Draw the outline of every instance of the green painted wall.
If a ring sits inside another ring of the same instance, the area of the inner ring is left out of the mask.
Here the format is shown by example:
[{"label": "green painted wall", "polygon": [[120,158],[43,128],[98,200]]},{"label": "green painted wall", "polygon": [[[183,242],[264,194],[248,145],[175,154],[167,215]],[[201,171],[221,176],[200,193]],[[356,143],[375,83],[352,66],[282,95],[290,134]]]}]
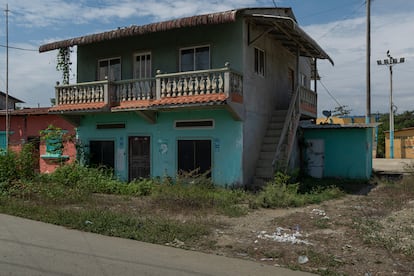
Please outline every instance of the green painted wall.
[{"label": "green painted wall", "polygon": [[[208,139],[212,141],[212,178],[215,184],[223,186],[228,185],[236,185],[242,182],[242,123],[233,120],[228,112],[224,110],[214,110],[192,111],[185,111],[159,112],[156,124],[150,124],[133,112],[102,114],[92,114],[82,119],[81,124],[78,128],[78,135],[84,145],[88,145],[90,140],[115,140],[115,163],[117,175],[124,180],[128,180],[128,136],[151,136],[151,175],[155,177],[168,175],[174,177],[177,172],[177,139]],[[174,129],[174,120],[196,120],[199,119],[214,119],[214,129]],[[126,123],[126,129],[96,129],[96,125],[105,123]]]},{"label": "green painted wall", "polygon": [[179,48],[203,45],[210,45],[211,68],[220,68],[224,67],[225,62],[230,62],[231,68],[242,72],[242,41],[243,36],[242,29],[242,20],[240,19],[233,23],[195,27],[179,29],[127,38],[88,45],[78,47],[77,54],[78,65],[77,66],[77,72],[78,82],[96,81],[97,77],[97,60],[104,58],[121,57],[122,69],[122,79],[132,79],[132,62],[134,53],[141,52],[151,51],[152,55],[152,70],[153,72],[153,77],[158,69],[165,73],[173,73],[178,71],[179,57]]},{"label": "green painted wall", "polygon": [[324,177],[335,177],[355,179],[368,179],[371,177],[372,169],[372,128],[342,128],[338,129],[328,128],[326,129],[304,129],[304,135],[305,141],[311,139],[323,139],[325,148],[324,151]]}]

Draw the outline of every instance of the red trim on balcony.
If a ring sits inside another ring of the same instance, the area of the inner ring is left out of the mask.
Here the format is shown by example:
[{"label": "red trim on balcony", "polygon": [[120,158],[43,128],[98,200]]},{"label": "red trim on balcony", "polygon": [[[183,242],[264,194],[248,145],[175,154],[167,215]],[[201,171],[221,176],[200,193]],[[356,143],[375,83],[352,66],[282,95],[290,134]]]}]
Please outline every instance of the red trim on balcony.
[{"label": "red trim on balcony", "polygon": [[171,97],[167,97],[157,100],[149,100],[127,101],[123,102],[118,106],[111,109],[115,111],[130,109],[142,109],[154,107],[158,107],[175,105],[179,106],[180,105],[192,104],[213,103],[223,103],[227,98],[226,94],[221,93],[219,94],[197,95],[189,96]]}]

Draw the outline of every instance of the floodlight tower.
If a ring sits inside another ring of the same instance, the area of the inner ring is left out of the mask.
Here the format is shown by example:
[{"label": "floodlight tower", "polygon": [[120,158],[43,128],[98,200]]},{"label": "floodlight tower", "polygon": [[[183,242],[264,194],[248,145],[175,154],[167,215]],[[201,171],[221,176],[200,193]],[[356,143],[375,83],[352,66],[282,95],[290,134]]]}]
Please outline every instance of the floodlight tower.
[{"label": "floodlight tower", "polygon": [[393,58],[391,55],[389,50],[388,49],[387,54],[388,59],[381,60],[377,60],[377,65],[384,65],[389,67],[390,77],[390,101],[389,120],[390,128],[389,126],[390,138],[390,159],[394,159],[394,106],[392,98],[393,90],[392,76],[393,74],[392,67],[397,64],[406,62],[404,57],[402,57],[398,60],[397,58]]}]

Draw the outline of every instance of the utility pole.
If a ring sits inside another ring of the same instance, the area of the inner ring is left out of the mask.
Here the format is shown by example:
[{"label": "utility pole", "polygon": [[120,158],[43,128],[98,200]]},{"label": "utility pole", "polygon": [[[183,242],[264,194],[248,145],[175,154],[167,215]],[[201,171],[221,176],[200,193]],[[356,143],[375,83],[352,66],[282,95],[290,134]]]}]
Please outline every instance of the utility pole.
[{"label": "utility pole", "polygon": [[10,129],[9,122],[9,103],[8,82],[8,67],[9,63],[8,58],[9,55],[8,50],[9,50],[8,43],[8,14],[9,10],[8,8],[8,4],[6,4],[6,10],[5,8],[6,18],[6,97],[5,101],[6,109],[6,114],[5,118],[6,122],[5,131],[5,151],[8,152],[9,138],[9,127]]},{"label": "utility pole", "polygon": [[366,86],[366,123],[370,123],[371,119],[370,120],[371,112],[371,74],[370,70],[371,54],[371,34],[370,5],[371,0],[367,0],[366,2],[367,8],[367,13],[366,34]]},{"label": "utility pole", "polygon": [[389,67],[390,77],[390,101],[389,118],[390,130],[389,128],[390,136],[390,159],[394,159],[394,114],[393,93],[393,84],[392,80],[393,72],[392,67],[397,64],[406,62],[404,57],[402,57],[398,60],[397,58],[393,58],[388,49],[387,54],[388,59],[381,60],[377,60],[377,64],[380,65],[384,65]]}]

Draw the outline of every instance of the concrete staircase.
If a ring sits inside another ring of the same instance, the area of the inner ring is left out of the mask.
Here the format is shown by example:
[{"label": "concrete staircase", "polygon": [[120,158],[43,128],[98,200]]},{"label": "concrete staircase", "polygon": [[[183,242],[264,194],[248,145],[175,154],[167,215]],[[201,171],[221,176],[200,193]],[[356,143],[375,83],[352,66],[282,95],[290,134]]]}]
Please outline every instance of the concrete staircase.
[{"label": "concrete staircase", "polygon": [[268,181],[273,178],[274,173],[272,163],[280,138],[285,121],[287,112],[287,110],[275,110],[273,113],[261,146],[261,150],[258,161],[256,165],[255,176],[254,175],[253,187],[258,188],[264,185]]}]

